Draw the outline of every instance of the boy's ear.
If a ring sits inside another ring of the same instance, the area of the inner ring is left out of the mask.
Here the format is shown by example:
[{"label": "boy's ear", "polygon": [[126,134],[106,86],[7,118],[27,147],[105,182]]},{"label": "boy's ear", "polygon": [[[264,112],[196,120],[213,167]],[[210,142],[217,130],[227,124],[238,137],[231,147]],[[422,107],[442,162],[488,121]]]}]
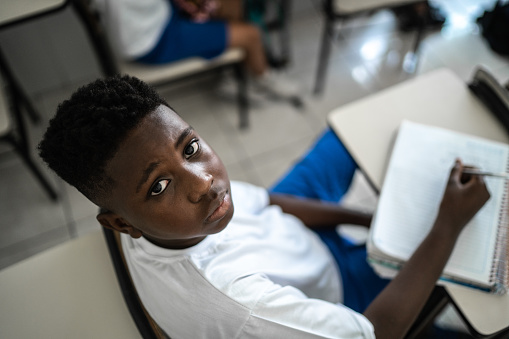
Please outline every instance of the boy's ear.
[{"label": "boy's ear", "polygon": [[96,217],[99,223],[104,227],[120,232],[128,234],[133,238],[139,238],[143,235],[140,230],[131,225],[118,215],[112,212],[101,209],[100,213]]}]

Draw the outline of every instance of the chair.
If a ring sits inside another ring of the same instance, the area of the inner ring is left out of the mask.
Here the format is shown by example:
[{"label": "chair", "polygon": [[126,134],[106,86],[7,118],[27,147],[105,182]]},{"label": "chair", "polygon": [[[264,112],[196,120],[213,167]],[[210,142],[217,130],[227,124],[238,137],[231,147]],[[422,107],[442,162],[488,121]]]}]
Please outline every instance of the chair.
[{"label": "chair", "polygon": [[247,128],[248,122],[247,78],[242,63],[244,57],[244,51],[237,48],[229,48],[222,54],[211,60],[195,57],[182,60],[162,65],[144,65],[132,62],[119,61],[113,53],[104,28],[100,21],[99,15],[93,7],[91,0],[70,0],[71,4],[82,23],[93,47],[104,76],[111,76],[124,73],[137,77],[151,85],[157,86],[183,80],[208,71],[226,68],[233,68],[238,85],[237,99],[239,112],[239,128]]},{"label": "chair", "polygon": [[40,118],[30,105],[29,107],[29,102],[19,89],[11,76],[3,66],[0,70],[0,140],[4,141],[10,144],[21,157],[32,173],[43,187],[51,200],[56,201],[58,197],[57,193],[47,179],[43,174],[32,158],[24,120],[21,110],[22,105],[26,108],[32,120],[36,121]]},{"label": "chair", "polygon": [[[423,0],[324,0],[322,9],[325,19],[324,27],[319,55],[318,64],[314,88],[314,94],[321,94],[323,90],[328,62],[330,54],[330,50],[335,28],[335,23],[357,16],[364,15],[374,11],[389,8],[395,8],[404,5],[419,2],[423,2]],[[414,43],[413,52],[407,54],[406,61],[407,68],[410,73],[414,71],[416,64],[416,52],[419,46],[424,26],[424,22],[420,22],[416,38]]]},{"label": "chair", "polygon": [[505,88],[491,73],[479,65],[474,72],[471,82],[468,85],[469,88],[481,101],[498,120],[509,134],[509,88]]},{"label": "chair", "polygon": [[145,309],[140,300],[130,276],[122,249],[121,241],[119,232],[102,227],[107,245],[117,278],[119,284],[125,301],[138,330],[144,339],[165,339],[169,338],[151,317]]}]

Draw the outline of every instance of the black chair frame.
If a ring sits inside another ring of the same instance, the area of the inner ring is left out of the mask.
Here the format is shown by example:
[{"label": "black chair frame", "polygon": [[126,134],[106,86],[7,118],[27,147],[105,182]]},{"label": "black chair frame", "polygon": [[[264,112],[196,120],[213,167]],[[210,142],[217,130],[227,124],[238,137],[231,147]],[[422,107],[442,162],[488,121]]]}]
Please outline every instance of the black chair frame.
[{"label": "black chair frame", "polygon": [[28,98],[19,85],[8,67],[0,49],[0,72],[5,81],[4,85],[3,83],[6,98],[7,112],[13,119],[13,126],[7,134],[2,136],[1,140],[5,141],[11,145],[39,182],[51,200],[55,201],[58,199],[58,195],[48,180],[34,161],[30,152],[30,147],[24,118],[22,112],[22,108],[24,108],[32,122],[37,123],[41,120],[39,113],[35,109]]},{"label": "black chair frame", "polygon": [[102,227],[108,249],[114,268],[119,285],[125,302],[139,332],[144,339],[160,339],[161,337],[170,338],[165,335],[157,334],[153,326],[147,316],[139,298],[136,290],[133,284],[117,242],[116,236],[113,230]]}]

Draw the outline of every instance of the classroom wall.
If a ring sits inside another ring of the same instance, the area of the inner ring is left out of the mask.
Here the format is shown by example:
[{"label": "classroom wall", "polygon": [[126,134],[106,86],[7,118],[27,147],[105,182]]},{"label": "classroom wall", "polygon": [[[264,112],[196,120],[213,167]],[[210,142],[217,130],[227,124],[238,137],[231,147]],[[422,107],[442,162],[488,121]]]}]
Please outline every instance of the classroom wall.
[{"label": "classroom wall", "polygon": [[54,13],[12,26],[0,30],[0,46],[11,69],[21,85],[31,97],[39,93],[69,85],[88,81],[100,75],[100,71],[84,31],[72,9],[68,7],[58,12]]}]

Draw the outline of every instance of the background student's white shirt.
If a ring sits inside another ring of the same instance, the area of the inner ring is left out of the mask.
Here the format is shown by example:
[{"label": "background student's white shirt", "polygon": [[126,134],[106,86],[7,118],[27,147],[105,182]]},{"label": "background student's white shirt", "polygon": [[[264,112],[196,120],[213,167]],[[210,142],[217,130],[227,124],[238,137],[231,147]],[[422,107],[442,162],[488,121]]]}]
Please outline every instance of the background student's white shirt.
[{"label": "background student's white shirt", "polygon": [[126,59],[135,59],[144,55],[152,50],[158,42],[168,22],[171,18],[172,9],[169,0],[94,0],[94,3],[101,15],[101,19],[106,28],[109,39],[119,57]]}]

